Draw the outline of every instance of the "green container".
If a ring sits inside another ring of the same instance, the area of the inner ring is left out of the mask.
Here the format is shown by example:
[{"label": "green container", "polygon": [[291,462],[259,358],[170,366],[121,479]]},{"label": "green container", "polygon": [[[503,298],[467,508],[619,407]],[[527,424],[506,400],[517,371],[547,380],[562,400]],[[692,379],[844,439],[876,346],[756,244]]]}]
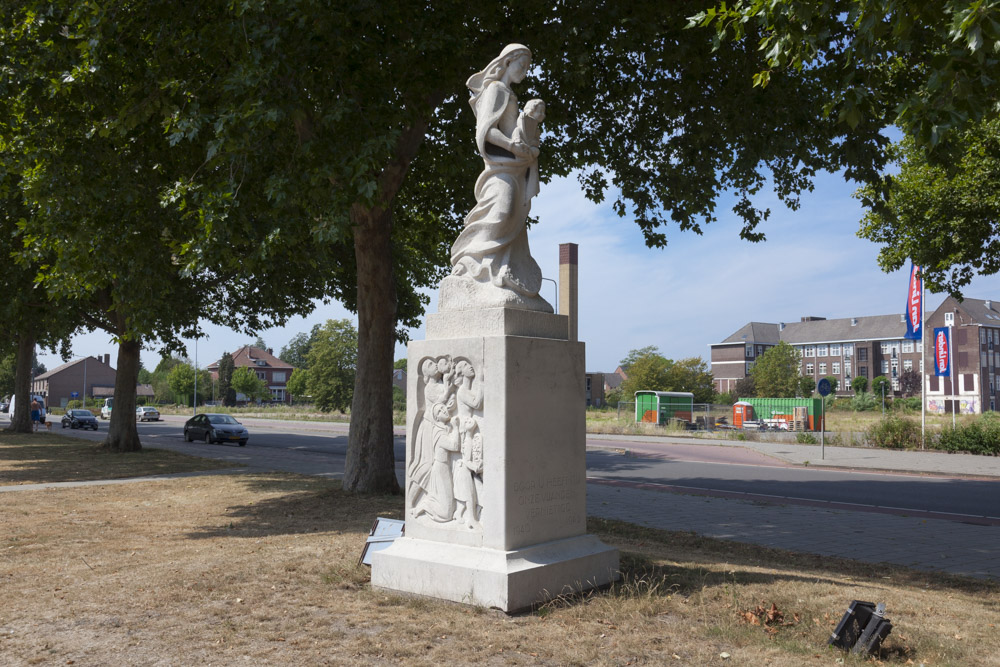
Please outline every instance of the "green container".
[{"label": "green container", "polygon": [[741,398],[738,400],[752,404],[754,411],[754,419],[763,420],[776,418],[781,415],[793,417],[795,407],[805,407],[810,418],[810,429],[820,431],[822,414],[822,398]]},{"label": "green container", "polygon": [[648,390],[635,391],[635,421],[659,424],[666,424],[672,419],[679,419],[690,422],[693,418],[693,393],[687,392],[663,392]]}]

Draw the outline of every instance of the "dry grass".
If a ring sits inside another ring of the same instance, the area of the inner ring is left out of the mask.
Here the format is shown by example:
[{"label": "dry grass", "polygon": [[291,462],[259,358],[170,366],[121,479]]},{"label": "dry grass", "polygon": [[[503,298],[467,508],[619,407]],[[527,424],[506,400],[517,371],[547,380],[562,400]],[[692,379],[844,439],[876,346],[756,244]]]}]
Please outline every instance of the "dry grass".
[{"label": "dry grass", "polygon": [[201,471],[237,467],[234,463],[187,456],[159,449],[148,449],[126,454],[114,454],[102,449],[94,443],[49,432],[18,434],[0,432],[0,485],[124,478],[160,474]]},{"label": "dry grass", "polygon": [[[886,602],[895,627],[879,660],[889,664],[996,665],[995,630],[1000,620],[1000,590],[993,584],[796,554],[595,520],[589,528],[623,550],[624,582],[609,591],[550,603],[531,614],[509,617],[487,610],[387,594],[368,588],[368,570],[355,564],[374,516],[400,517],[401,499],[346,496],[334,482],[283,474],[202,477],[109,487],[3,493],[0,520],[0,581],[5,599],[0,611],[0,663],[20,665],[329,664],[545,664],[722,664],[721,653],[732,655],[726,665],[829,665],[842,655],[825,647],[831,628],[852,598]],[[745,612],[772,605],[782,612],[787,625],[750,625]],[[865,662],[847,655],[847,665]]]}]

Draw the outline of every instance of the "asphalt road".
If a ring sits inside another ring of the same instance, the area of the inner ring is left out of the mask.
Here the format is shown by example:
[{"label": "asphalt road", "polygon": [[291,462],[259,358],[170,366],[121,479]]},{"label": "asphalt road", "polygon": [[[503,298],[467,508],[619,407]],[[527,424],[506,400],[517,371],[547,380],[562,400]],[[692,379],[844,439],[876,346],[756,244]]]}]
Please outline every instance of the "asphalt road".
[{"label": "asphalt road", "polygon": [[[913,515],[928,513],[936,517],[962,521],[969,517],[986,518],[992,523],[1000,522],[1000,482],[938,476],[831,470],[794,466],[739,448],[704,445],[664,445],[655,456],[627,454],[627,447],[610,447],[608,442],[589,442],[587,458],[589,481],[656,488],[681,493],[693,493],[785,504],[805,504]],[[341,470],[347,447],[347,424],[245,419],[251,434],[246,454],[256,449],[293,450],[318,454]],[[164,422],[136,424],[143,442],[152,445],[183,442],[183,417],[168,416]],[[63,431],[92,440],[103,439],[108,422],[101,422],[101,431]],[[398,462],[403,462],[405,442],[401,430],[397,429],[395,455]],[[209,456],[211,448],[237,446],[233,445],[204,445]]]}]

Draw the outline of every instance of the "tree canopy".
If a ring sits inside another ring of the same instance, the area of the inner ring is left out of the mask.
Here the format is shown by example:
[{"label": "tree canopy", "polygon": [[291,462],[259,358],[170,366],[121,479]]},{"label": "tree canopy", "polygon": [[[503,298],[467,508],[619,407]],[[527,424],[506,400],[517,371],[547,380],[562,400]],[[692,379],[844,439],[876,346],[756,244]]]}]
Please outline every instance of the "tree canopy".
[{"label": "tree canopy", "polygon": [[893,147],[889,154],[899,170],[886,187],[867,185],[857,194],[869,206],[858,235],[881,245],[879,264],[886,271],[898,270],[910,260],[920,266],[928,289],[958,294],[978,274],[994,274],[1000,271],[1000,119],[978,124],[959,135],[953,161],[947,164],[930,160],[914,139],[908,137]]},{"label": "tree canopy", "polygon": [[[325,412],[333,410],[345,411],[352,404],[358,351],[358,333],[351,321],[344,319],[327,321],[319,330],[309,352],[309,365],[307,379],[307,390],[317,408]],[[382,380],[385,385],[390,385],[390,377],[388,373]]]},{"label": "tree canopy", "polygon": [[632,350],[622,363],[623,368],[628,361],[628,379],[624,381],[621,387],[622,396],[632,397],[635,391],[644,390],[692,392],[696,403],[710,403],[715,395],[713,379],[704,360],[694,357],[674,361],[660,355],[655,345],[636,350]]},{"label": "tree canopy", "polygon": [[[742,43],[763,53],[767,63],[753,75],[757,86],[767,88],[775,75],[790,75],[808,90],[818,86],[826,91],[826,102],[802,112],[840,127],[850,148],[845,176],[863,183],[858,195],[868,212],[858,234],[882,246],[878,262],[885,271],[897,270],[910,258],[921,266],[928,288],[958,295],[976,273],[992,274],[1000,270],[1000,228],[1000,200],[996,197],[997,131],[1000,90],[1000,2],[976,0],[883,0],[736,0],[704,11],[691,18],[691,26],[711,26],[719,43]],[[906,136],[901,145],[889,148],[883,132],[895,124]]]},{"label": "tree canopy", "polygon": [[798,351],[792,346],[782,340],[778,345],[766,350],[762,356],[756,360],[750,373],[754,381],[756,395],[761,397],[780,398],[794,398],[799,388],[799,384],[801,357]]}]

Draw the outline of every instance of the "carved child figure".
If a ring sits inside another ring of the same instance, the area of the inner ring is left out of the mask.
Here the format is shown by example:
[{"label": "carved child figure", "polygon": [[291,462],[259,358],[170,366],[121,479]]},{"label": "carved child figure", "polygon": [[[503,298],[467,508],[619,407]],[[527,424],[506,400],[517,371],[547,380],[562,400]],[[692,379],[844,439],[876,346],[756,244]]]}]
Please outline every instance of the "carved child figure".
[{"label": "carved child figure", "polygon": [[[523,110],[519,115],[512,139],[526,144],[536,149],[540,146],[540,123],[545,119],[545,104],[543,100],[535,98],[526,103]],[[537,155],[539,151],[535,150],[532,154]]]}]

